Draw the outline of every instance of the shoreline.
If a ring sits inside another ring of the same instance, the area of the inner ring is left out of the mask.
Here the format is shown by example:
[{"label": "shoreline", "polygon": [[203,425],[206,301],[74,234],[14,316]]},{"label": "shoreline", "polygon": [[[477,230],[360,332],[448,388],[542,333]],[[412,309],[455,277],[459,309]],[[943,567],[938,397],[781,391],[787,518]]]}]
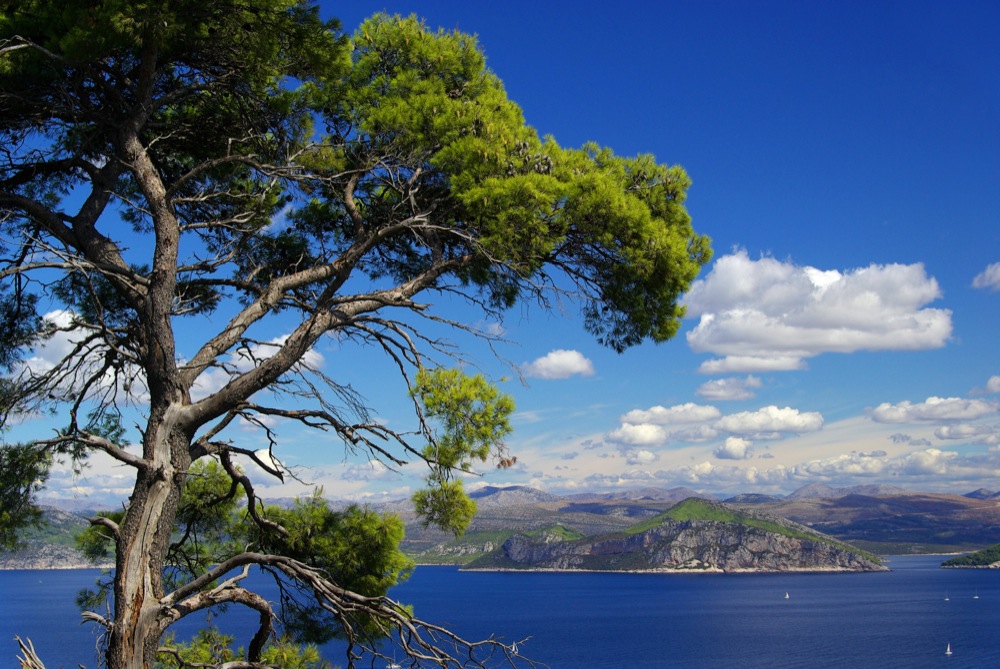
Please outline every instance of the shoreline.
[{"label": "shoreline", "polygon": [[733,574],[737,575],[750,574],[839,574],[882,573],[892,571],[887,567],[883,569],[861,570],[830,568],[798,568],[782,570],[770,570],[746,568],[727,570],[715,567],[701,569],[663,568],[620,570],[611,570],[568,568],[530,568],[526,569],[508,568],[463,568],[459,565],[416,565],[420,566],[428,566],[457,567],[459,571],[469,572],[524,573],[588,573],[611,574],[661,574],[668,575]]}]

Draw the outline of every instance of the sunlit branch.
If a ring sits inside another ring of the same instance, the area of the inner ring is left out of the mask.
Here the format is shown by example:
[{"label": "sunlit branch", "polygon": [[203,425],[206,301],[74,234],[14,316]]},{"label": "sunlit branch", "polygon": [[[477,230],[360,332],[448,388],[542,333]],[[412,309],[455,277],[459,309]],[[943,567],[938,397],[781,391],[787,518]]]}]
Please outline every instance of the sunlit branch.
[{"label": "sunlit branch", "polygon": [[97,516],[90,519],[89,521],[91,525],[104,527],[110,531],[116,540],[119,536],[119,525],[106,516]]},{"label": "sunlit branch", "polygon": [[273,622],[274,615],[271,605],[263,596],[238,586],[239,582],[248,576],[250,563],[244,565],[241,573],[224,581],[211,589],[198,592],[171,606],[161,608],[161,613],[166,619],[162,625],[166,627],[178,620],[192,613],[222,604],[240,604],[256,610],[260,614],[258,628],[252,639],[247,651],[247,658],[250,663],[259,662],[265,644],[273,632]]},{"label": "sunlit branch", "polygon": [[73,433],[46,440],[40,440],[36,442],[40,446],[59,450],[67,446],[80,445],[90,449],[102,451],[116,460],[137,469],[147,470],[152,466],[150,462],[139,456],[134,455],[107,439],[93,434],[81,431],[74,431]]}]

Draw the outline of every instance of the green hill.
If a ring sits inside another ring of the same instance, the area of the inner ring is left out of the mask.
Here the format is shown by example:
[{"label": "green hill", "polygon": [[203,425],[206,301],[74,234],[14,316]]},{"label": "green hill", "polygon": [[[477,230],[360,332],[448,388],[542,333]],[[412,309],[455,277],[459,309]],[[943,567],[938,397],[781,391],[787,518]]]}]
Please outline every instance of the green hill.
[{"label": "green hill", "polygon": [[943,562],[941,566],[946,568],[957,567],[969,567],[973,568],[978,567],[990,567],[995,564],[1000,563],[1000,544],[996,544],[979,551],[949,559]]},{"label": "green hill", "polygon": [[666,522],[705,521],[721,523],[733,523],[800,540],[816,541],[861,554],[867,558],[877,562],[879,557],[804,526],[776,517],[763,517],[735,509],[713,501],[699,498],[690,498],[680,502],[670,509],[663,513],[632,526],[625,530],[625,534],[639,534]]},{"label": "green hill", "polygon": [[875,571],[885,569],[880,559],[837,540],[786,520],[737,510],[720,503],[701,499],[687,499],[663,512],[614,532],[578,538],[565,538],[554,532],[514,533],[500,546],[465,565],[471,569],[554,569],[620,571],[715,571],[738,572],[835,571]]}]

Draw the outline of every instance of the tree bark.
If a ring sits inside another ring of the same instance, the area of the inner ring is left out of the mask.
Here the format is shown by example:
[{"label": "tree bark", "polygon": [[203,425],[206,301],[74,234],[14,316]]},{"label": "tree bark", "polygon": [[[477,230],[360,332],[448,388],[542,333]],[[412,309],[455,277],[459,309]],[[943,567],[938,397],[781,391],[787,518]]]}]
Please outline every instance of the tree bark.
[{"label": "tree bark", "polygon": [[126,516],[121,525],[117,546],[115,584],[114,623],[109,635],[106,659],[108,669],[148,669],[153,666],[160,638],[168,623],[162,616],[160,600],[163,596],[162,571],[169,545],[185,474],[190,464],[189,448],[190,440],[177,423],[182,407],[173,403],[152,416],[144,440],[144,449],[151,466],[138,472],[136,483]]}]

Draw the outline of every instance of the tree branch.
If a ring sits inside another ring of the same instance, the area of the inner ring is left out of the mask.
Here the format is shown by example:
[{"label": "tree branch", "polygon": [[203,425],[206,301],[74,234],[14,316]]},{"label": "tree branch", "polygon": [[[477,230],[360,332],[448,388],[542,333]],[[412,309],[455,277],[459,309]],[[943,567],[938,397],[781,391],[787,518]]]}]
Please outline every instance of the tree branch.
[{"label": "tree branch", "polygon": [[15,636],[18,645],[23,657],[19,656],[18,658],[21,669],[45,669],[44,664],[38,656],[30,639],[22,640],[19,636]]},{"label": "tree branch", "polygon": [[244,565],[241,573],[221,583],[210,590],[198,592],[175,605],[161,608],[161,614],[165,620],[161,624],[164,629],[174,622],[192,613],[221,604],[229,603],[240,604],[256,610],[260,613],[258,628],[252,639],[247,652],[247,658],[252,663],[259,663],[265,644],[274,631],[273,622],[274,614],[270,604],[263,596],[236,585],[248,576],[250,564]]},{"label": "tree branch", "polygon": [[87,447],[105,452],[117,461],[140,470],[147,470],[151,467],[151,463],[139,456],[130,453],[106,438],[83,431],[77,431],[70,434],[35,442],[40,445],[53,448],[58,450],[60,446],[71,444],[81,444]]},{"label": "tree branch", "polygon": [[[366,597],[337,586],[321,571],[289,557],[248,552],[244,552],[225,561],[158,601],[168,619],[182,611],[186,614],[211,605],[212,598],[219,598],[236,589],[234,585],[227,585],[244,577],[240,576],[199,595],[202,589],[231,571],[253,565],[274,569],[311,592],[320,607],[335,617],[342,626],[350,647],[361,646],[377,657],[385,657],[355,625],[360,616],[369,617],[385,634],[398,631],[397,642],[406,654],[418,662],[428,662],[445,669],[471,667],[486,668],[485,662],[498,652],[513,667],[516,659],[534,668],[535,663],[514,653],[512,647],[492,638],[477,642],[470,642],[445,628],[416,618],[402,605],[386,597]],[[348,653],[348,669],[357,667],[354,656]],[[186,598],[192,598],[189,606]]]}]

